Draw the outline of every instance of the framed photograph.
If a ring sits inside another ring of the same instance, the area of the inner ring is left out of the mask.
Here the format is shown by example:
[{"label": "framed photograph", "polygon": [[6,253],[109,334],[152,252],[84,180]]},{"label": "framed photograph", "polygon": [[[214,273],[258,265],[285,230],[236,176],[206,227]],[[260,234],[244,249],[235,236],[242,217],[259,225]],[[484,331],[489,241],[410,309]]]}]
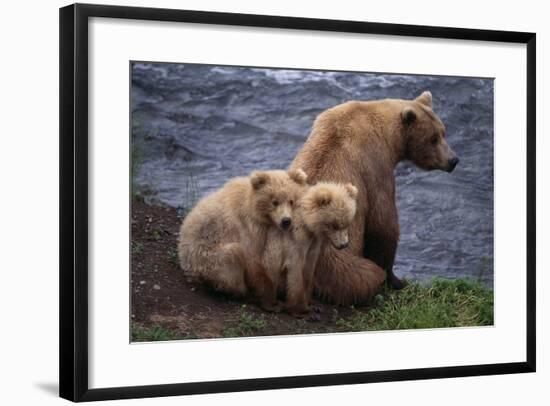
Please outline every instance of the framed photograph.
[{"label": "framed photograph", "polygon": [[76,4],[60,10],[60,396],[73,401],[85,401],[532,372],[536,364],[535,319],[535,33],[528,33],[210,12]]}]

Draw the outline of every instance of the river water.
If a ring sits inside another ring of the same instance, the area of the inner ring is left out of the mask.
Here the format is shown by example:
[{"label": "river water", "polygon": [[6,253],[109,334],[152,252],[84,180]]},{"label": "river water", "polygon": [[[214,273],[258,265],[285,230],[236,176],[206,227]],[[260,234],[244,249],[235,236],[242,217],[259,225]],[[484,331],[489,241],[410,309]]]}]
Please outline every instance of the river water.
[{"label": "river water", "polygon": [[325,109],[349,100],[368,100],[384,98],[415,98],[425,89],[432,92],[435,111],[446,125],[448,141],[460,158],[460,163],[452,174],[438,171],[425,172],[408,163],[400,163],[396,169],[397,193],[401,232],[395,267],[396,275],[424,282],[436,276],[451,278],[466,277],[483,281],[488,287],[493,284],[493,79],[413,75],[266,69],[182,64],[132,63],[131,75],[132,142],[135,165],[134,188],[144,196],[147,202],[189,209],[196,200],[219,187],[229,178],[246,174],[255,169],[286,168],[306,140],[316,115]]}]

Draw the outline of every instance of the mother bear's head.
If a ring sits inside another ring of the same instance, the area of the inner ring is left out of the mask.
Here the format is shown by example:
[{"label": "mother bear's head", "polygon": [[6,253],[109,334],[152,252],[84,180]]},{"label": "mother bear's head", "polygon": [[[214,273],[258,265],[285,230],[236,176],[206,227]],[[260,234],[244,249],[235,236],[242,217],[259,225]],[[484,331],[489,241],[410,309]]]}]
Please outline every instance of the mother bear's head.
[{"label": "mother bear's head", "polygon": [[445,127],[439,118],[432,110],[432,96],[430,92],[424,91],[420,96],[406,104],[401,111],[401,117],[405,141],[404,159],[410,160],[419,167],[426,170],[440,169],[448,172],[452,172],[460,160],[448,144],[445,138]]}]

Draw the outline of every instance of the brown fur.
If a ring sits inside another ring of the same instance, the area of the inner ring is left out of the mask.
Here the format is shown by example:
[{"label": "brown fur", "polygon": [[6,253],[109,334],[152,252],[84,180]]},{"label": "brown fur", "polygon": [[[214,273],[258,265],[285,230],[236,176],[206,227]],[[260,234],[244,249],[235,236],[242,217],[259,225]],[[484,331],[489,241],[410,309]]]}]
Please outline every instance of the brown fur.
[{"label": "brown fur", "polygon": [[[182,269],[211,285],[218,290],[241,296],[253,293],[262,298],[270,296],[270,292],[277,288],[265,277],[266,273],[260,261],[269,229],[283,229],[283,220],[287,218],[292,219],[293,206],[303,192],[306,185],[306,177],[302,170],[291,170],[287,171],[272,171],[254,172],[251,176],[232,179],[219,190],[203,198],[183,221],[180,231],[178,253]],[[275,303],[261,302],[265,308],[271,308]]]},{"label": "brown fur", "polygon": [[320,254],[331,246],[335,249],[340,250],[345,249],[349,243],[349,237],[348,230],[354,219],[356,211],[357,188],[350,184],[343,185],[334,183],[320,182],[310,188],[299,201],[296,211],[296,224],[291,233],[291,241],[293,248],[289,257],[287,277],[287,300],[286,305],[291,313],[309,313],[316,267]]},{"label": "brown fur", "polygon": [[[286,287],[286,309],[292,314],[302,314],[308,312],[313,290],[313,279],[317,261],[322,251],[331,245],[338,249],[345,249],[349,243],[348,228],[354,218],[356,211],[357,188],[350,184],[345,185],[334,183],[320,182],[310,187],[297,202],[293,218],[294,223],[291,231],[285,231],[275,228],[269,230],[265,248],[262,257],[262,265],[266,271],[267,278],[280,289]],[[266,301],[276,301],[276,292],[270,292],[272,297]]]},{"label": "brown fur", "polygon": [[[379,290],[387,274],[393,285],[399,286],[400,282],[393,274],[392,270],[399,236],[398,214],[395,202],[395,186],[394,169],[399,161],[410,160],[423,169],[435,169],[452,170],[450,160],[456,157],[445,141],[445,128],[431,108],[432,99],[430,92],[425,92],[415,100],[405,100],[389,99],[377,101],[351,101],[327,110],[318,116],[308,139],[291,164],[291,168],[303,168],[310,182],[324,181],[349,182],[358,187],[358,206],[355,220],[350,228],[350,247],[342,252],[329,247],[321,253],[315,274],[315,291],[323,298],[341,304],[348,304],[367,300]],[[368,259],[364,258],[365,248]]]}]

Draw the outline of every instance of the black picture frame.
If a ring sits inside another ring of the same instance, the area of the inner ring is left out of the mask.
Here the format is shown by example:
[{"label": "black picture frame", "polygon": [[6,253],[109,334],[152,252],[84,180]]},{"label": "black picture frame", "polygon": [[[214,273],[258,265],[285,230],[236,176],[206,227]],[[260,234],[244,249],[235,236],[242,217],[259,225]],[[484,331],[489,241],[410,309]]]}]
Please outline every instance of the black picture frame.
[{"label": "black picture frame", "polygon": [[[74,402],[227,392],[410,380],[532,372],[536,371],[536,213],[535,199],[536,189],[536,150],[536,34],[532,33],[362,22],[244,14],[82,4],[75,4],[60,8],[60,280],[60,328],[59,332],[60,340],[60,396]],[[527,198],[526,282],[527,290],[526,357],[524,362],[333,374],[302,376],[287,376],[252,379],[89,389],[88,381],[88,131],[88,20],[92,17],[179,22],[190,23],[355,33],[526,44],[527,53],[526,77],[527,87]]]}]

